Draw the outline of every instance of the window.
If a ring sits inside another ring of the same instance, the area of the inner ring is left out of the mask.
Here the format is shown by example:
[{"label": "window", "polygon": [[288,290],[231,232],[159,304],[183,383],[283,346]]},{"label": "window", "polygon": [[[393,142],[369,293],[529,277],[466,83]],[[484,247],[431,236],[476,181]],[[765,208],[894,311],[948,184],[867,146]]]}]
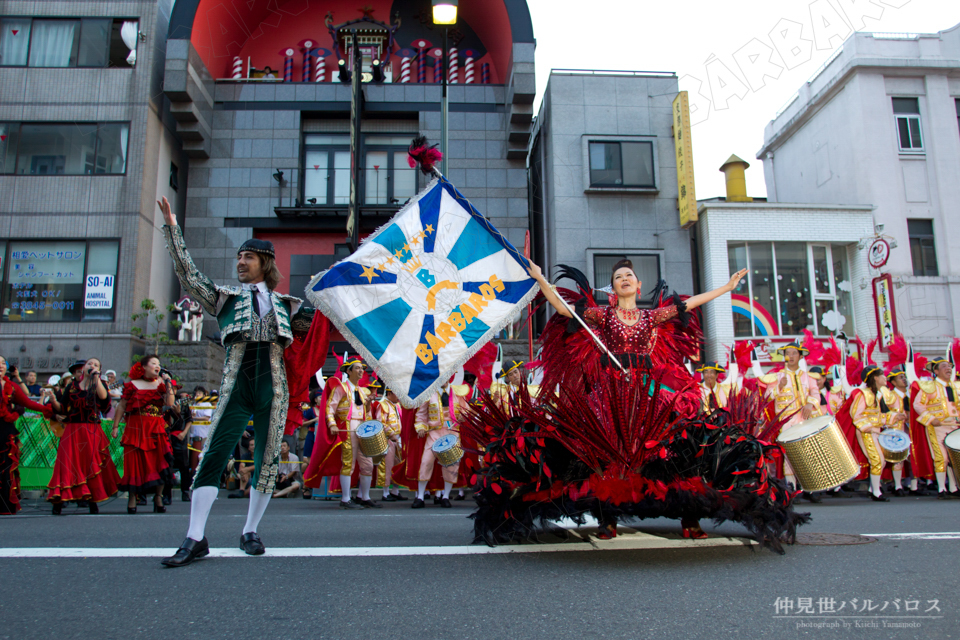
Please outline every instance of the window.
[{"label": "window", "polygon": [[897,124],[899,145],[900,151],[923,151],[920,122],[918,98],[893,98],[893,108]]},{"label": "window", "polygon": [[116,240],[49,240],[27,241],[12,240],[0,246],[4,258],[0,262],[2,313],[2,322],[68,322],[113,321],[114,313],[119,244]]},{"label": "window", "polygon": [[[291,294],[300,297],[305,290],[313,276],[322,271],[330,268],[333,264],[351,255],[348,246],[344,244],[335,246],[335,253],[331,255],[291,255],[290,268],[290,283],[289,290]],[[304,299],[304,307],[311,307],[309,300]]]},{"label": "window", "polygon": [[[594,254],[593,258],[594,266],[594,288],[599,289],[608,288],[612,285],[610,280],[614,265],[621,260],[626,259],[631,260],[636,274],[641,283],[641,293],[640,298],[641,306],[650,307],[653,302],[651,294],[657,285],[661,277],[659,254]],[[596,300],[600,305],[607,304],[607,300],[602,295],[598,295]]]},{"label": "window", "polygon": [[655,188],[653,143],[649,141],[628,142],[624,141],[590,141],[589,146],[590,187],[612,187]]},{"label": "window", "polygon": [[175,192],[178,191],[179,185],[179,180],[178,175],[179,171],[177,165],[171,162],[170,166],[169,185]]},{"label": "window", "polygon": [[[416,170],[410,169],[406,161],[409,136],[368,135],[363,138],[360,193],[364,205],[399,205],[415,195],[417,190],[417,179]],[[306,134],[304,140],[303,202],[305,206],[344,205],[349,204],[350,188],[350,150],[349,135]]]},{"label": "window", "polygon": [[907,219],[914,276],[939,276],[934,239],[933,221],[922,219]]},{"label": "window", "polygon": [[44,19],[24,17],[0,18],[0,66],[61,67],[114,67],[129,68],[135,64],[139,24],[137,20],[114,19],[110,18]]},{"label": "window", "polygon": [[800,335],[806,328],[818,335],[829,335],[841,330],[854,333],[852,300],[846,247],[842,245],[810,244],[795,242],[773,243],[761,242],[756,243],[731,243],[728,247],[728,260],[731,273],[744,268],[748,269],[748,275],[732,294],[734,333],[736,337],[761,337],[775,335]]},{"label": "window", "polygon": [[0,123],[0,167],[3,173],[15,173],[19,175],[81,175],[110,174],[117,175],[125,173],[129,138],[129,123],[76,123],[36,124]]}]

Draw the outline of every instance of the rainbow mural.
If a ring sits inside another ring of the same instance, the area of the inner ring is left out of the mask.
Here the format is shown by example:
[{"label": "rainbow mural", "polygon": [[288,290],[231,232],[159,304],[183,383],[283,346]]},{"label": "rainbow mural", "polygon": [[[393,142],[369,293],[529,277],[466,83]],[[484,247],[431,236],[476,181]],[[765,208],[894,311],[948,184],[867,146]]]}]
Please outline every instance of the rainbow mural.
[{"label": "rainbow mural", "polygon": [[747,317],[754,325],[759,336],[769,336],[778,335],[777,323],[775,317],[761,305],[755,302],[752,307],[748,296],[737,294],[732,294],[732,312]]}]

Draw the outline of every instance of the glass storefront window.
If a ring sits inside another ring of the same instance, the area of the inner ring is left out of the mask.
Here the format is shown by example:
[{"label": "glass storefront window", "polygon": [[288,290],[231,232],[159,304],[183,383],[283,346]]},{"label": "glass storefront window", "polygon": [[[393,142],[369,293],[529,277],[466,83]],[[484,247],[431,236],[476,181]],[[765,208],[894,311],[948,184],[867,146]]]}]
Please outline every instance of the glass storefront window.
[{"label": "glass storefront window", "polygon": [[798,336],[807,328],[819,335],[829,335],[842,330],[849,335],[855,333],[850,271],[846,245],[817,245],[798,242],[773,243],[767,242],[728,244],[728,263],[731,274],[742,268],[748,268],[748,276],[732,294],[734,335],[738,338],[775,335]]},{"label": "glass storefront window", "polygon": [[117,270],[119,245],[118,241],[48,240],[32,241],[9,241],[4,248],[0,272],[3,276],[2,297],[2,322],[57,322],[112,321],[114,317],[115,281]]}]

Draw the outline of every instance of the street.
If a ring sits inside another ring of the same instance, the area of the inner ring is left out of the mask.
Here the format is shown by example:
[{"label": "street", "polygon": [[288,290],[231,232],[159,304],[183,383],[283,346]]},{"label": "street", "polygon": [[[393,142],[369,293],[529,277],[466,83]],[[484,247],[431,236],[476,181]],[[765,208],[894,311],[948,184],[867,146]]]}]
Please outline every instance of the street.
[{"label": "street", "polygon": [[589,526],[563,540],[548,534],[543,543],[495,547],[471,545],[471,500],[413,511],[407,502],[384,504],[383,510],[340,511],[335,501],[288,499],[273,500],[259,529],[268,552],[263,557],[247,557],[237,548],[248,501],[226,499],[222,491],[206,527],[212,555],[183,569],[164,569],[158,559],[174,552],[186,530],[190,505],[175,500],[166,514],[125,514],[125,499],[104,503],[97,517],[71,506],[54,518],[45,502],[29,500],[20,515],[0,519],[3,543],[0,547],[2,638],[261,637],[290,638],[846,638],[955,638],[960,637],[957,587],[960,502],[908,497],[875,504],[861,495],[800,507],[813,515],[813,523],[801,528],[801,542],[837,542],[822,534],[844,534],[839,544],[796,544],[780,556],[746,542],[738,525],[703,523],[711,537],[703,541],[681,540],[677,522],[660,520],[636,523],[611,542],[585,541]]}]

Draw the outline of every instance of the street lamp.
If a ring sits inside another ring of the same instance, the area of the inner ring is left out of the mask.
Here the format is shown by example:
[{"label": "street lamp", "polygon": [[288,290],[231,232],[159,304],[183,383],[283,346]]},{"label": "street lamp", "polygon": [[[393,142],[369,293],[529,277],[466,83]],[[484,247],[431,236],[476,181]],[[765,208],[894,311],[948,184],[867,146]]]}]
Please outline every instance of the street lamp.
[{"label": "street lamp", "polygon": [[447,88],[448,80],[447,76],[448,36],[448,25],[456,25],[458,0],[432,0],[433,16],[434,24],[444,26],[441,65],[440,70],[442,77],[441,130],[441,145],[442,149],[441,174],[447,175],[448,139],[448,101]]},{"label": "street lamp", "polygon": [[432,0],[433,18],[433,23],[439,25],[451,25],[456,24],[457,16],[458,0]]}]

